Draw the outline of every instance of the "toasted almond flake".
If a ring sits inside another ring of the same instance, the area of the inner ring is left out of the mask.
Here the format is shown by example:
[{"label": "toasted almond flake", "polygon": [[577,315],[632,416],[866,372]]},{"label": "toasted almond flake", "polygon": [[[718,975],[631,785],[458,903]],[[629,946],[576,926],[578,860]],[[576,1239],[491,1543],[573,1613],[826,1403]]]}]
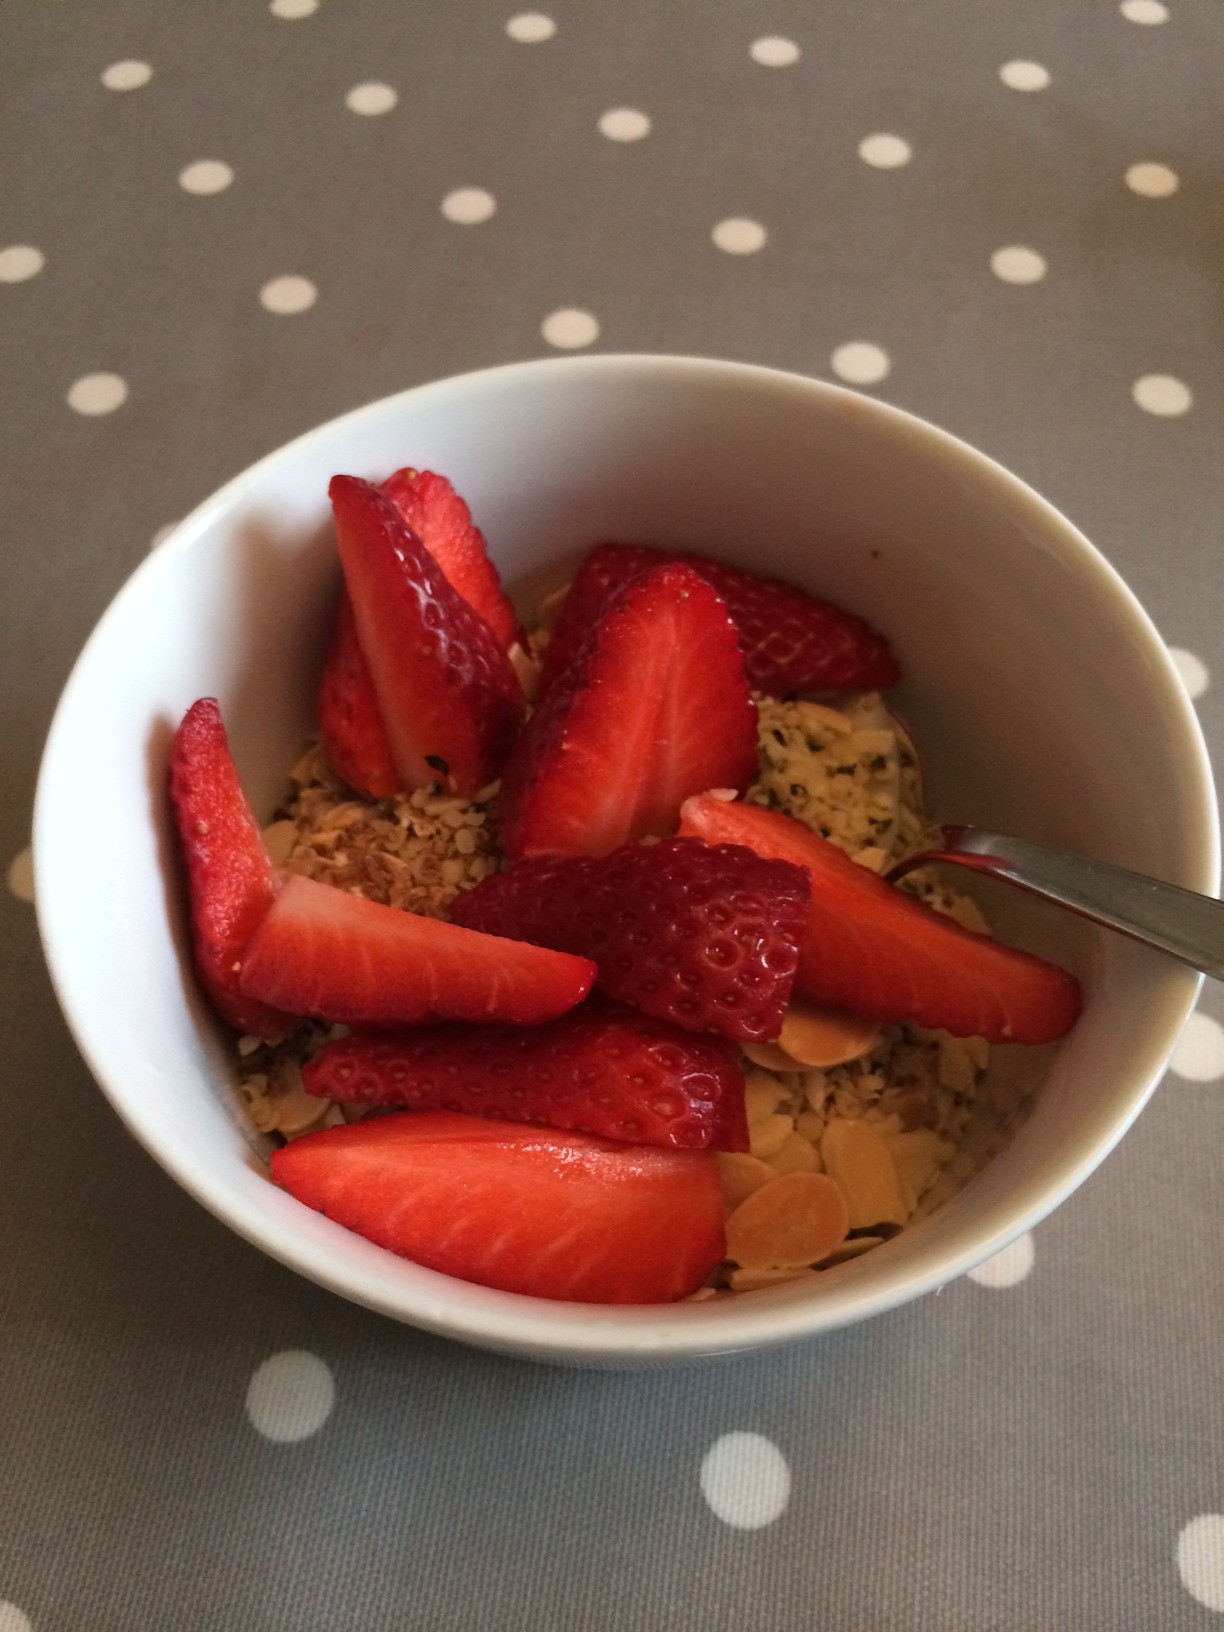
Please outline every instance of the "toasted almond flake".
[{"label": "toasted almond flake", "polygon": [[759,1290],[778,1285],[817,1279],[816,1272],[808,1267],[757,1270],[733,1269],[729,1277],[729,1285],[734,1292],[744,1292]]},{"label": "toasted almond flake", "polygon": [[543,598],[537,610],[537,621],[541,629],[548,633],[553,632],[565,600],[568,595],[572,580],[567,582]]},{"label": "toasted almond flake", "polygon": [[826,1171],[836,1182],[844,1194],[849,1209],[850,1229],[862,1229],[885,1224],[903,1225],[908,1217],[909,1211],[892,1154],[884,1139],[868,1124],[860,1120],[848,1121],[838,1118],[827,1125],[821,1143],[821,1154]]},{"label": "toasted almond flake", "polygon": [[292,820],[282,819],[273,822],[263,829],[263,840],[271,860],[277,866],[284,866],[288,862],[297,842],[297,826]]},{"label": "toasted almond flake", "polygon": [[786,1089],[773,1075],[755,1069],[745,1075],[745,1107],[749,1125],[765,1120],[774,1115],[786,1095]]},{"label": "toasted almond flake", "polygon": [[825,1259],[821,1261],[819,1268],[822,1270],[834,1267],[841,1263],[848,1262],[884,1243],[883,1236],[860,1236],[848,1239],[839,1246]]},{"label": "toasted almond flake", "polygon": [[820,1170],[821,1164],[818,1154],[811,1143],[796,1131],[791,1134],[768,1160],[767,1166],[777,1175],[792,1172],[812,1172]]},{"label": "toasted almond flake", "polygon": [[751,1154],[759,1159],[766,1160],[778,1152],[794,1130],[793,1118],[783,1113],[777,1113],[749,1126]]},{"label": "toasted almond flake", "polygon": [[954,1154],[955,1147],[931,1129],[920,1128],[883,1136],[894,1161],[902,1185],[911,1192],[915,1204],[935,1182],[940,1170]]},{"label": "toasted almond flake", "polygon": [[728,1258],[742,1269],[757,1270],[804,1267],[824,1259],[843,1240],[849,1227],[847,1203],[838,1186],[826,1175],[809,1172],[792,1172],[773,1179],[747,1197],[730,1217],[726,1226]]},{"label": "toasted almond flake", "polygon": [[762,1160],[747,1153],[721,1153],[717,1153],[717,1163],[723,1194],[724,1207],[727,1213],[733,1212],[746,1197],[776,1176],[774,1169]]},{"label": "toasted almond flake", "polygon": [[836,1008],[794,998],[787,1010],[777,1042],[778,1049],[797,1064],[790,1069],[827,1068],[859,1058],[869,1053],[879,1039],[879,1027],[877,1023]]}]

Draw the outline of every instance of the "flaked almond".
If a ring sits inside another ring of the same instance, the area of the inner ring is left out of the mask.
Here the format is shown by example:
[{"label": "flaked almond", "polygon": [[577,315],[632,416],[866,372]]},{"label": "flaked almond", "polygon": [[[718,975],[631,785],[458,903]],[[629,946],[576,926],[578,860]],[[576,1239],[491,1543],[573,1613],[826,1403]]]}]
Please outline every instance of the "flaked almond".
[{"label": "flaked almond", "polygon": [[794,1131],[793,1118],[780,1112],[751,1124],[749,1130],[751,1155],[765,1161],[776,1154]]},{"label": "flaked almond", "polygon": [[880,1236],[859,1236],[845,1240],[819,1265],[821,1269],[833,1268],[842,1263],[849,1262],[883,1243],[884,1238]]},{"label": "flaked almond", "polygon": [[886,1224],[899,1226],[905,1223],[909,1210],[892,1153],[883,1139],[870,1124],[860,1119],[846,1120],[838,1118],[827,1125],[821,1141],[821,1155],[826,1171],[844,1193],[849,1210],[850,1229],[863,1229]]},{"label": "flaked almond", "polygon": [[915,1204],[933,1184],[940,1170],[952,1156],[955,1147],[928,1127],[882,1136],[894,1160],[903,1189],[907,1191],[911,1204]]},{"label": "flaked almond", "polygon": [[795,999],[788,1008],[778,1039],[773,1044],[745,1046],[745,1052],[754,1063],[769,1070],[798,1072],[813,1068],[825,1069],[862,1057],[874,1047],[879,1037],[878,1023],[836,1008]]},{"label": "flaked almond", "polygon": [[749,1153],[717,1153],[717,1163],[725,1210],[729,1214],[734,1211],[747,1196],[777,1176],[774,1168]]},{"label": "flaked almond", "polygon": [[845,1238],[850,1224],[846,1200],[837,1185],[825,1175],[809,1172],[792,1172],[773,1179],[747,1197],[726,1222],[727,1257],[745,1271],[797,1268],[812,1265],[828,1256]]},{"label": "flaked almond", "polygon": [[787,1089],[772,1075],[759,1069],[745,1073],[745,1107],[747,1119],[750,1125],[762,1121],[775,1114],[783,1100],[787,1097]]},{"label": "flaked almond", "polygon": [[791,1172],[819,1172],[821,1165],[818,1154],[811,1143],[796,1131],[790,1134],[777,1151],[769,1158],[766,1164],[775,1176]]},{"label": "flaked almond", "polygon": [[762,1289],[782,1284],[817,1279],[816,1272],[808,1267],[758,1270],[734,1269],[729,1276],[729,1285],[734,1292],[743,1292]]},{"label": "flaked almond", "polygon": [[276,867],[286,865],[295,845],[297,837],[297,826],[293,821],[282,819],[271,823],[262,830],[262,837],[270,858]]},{"label": "flaked almond", "polygon": [[563,605],[571,587],[571,580],[567,582],[543,598],[539,604],[537,615],[538,626],[549,633],[554,629]]}]

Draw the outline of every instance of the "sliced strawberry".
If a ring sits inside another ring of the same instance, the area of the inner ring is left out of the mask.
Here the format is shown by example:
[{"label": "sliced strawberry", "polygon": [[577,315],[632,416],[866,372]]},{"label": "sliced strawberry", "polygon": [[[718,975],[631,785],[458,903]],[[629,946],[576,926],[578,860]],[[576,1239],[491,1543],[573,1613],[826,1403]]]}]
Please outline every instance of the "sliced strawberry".
[{"label": "sliced strawberry", "polygon": [[491,934],[509,936],[591,958],[599,965],[599,985],[611,996],[691,1031],[711,1030],[744,1043],[776,1039],[789,1001],[810,903],[810,884],[801,867],[763,860],[741,845],[710,847],[686,838],[654,845],[627,846],[604,858],[540,858],[523,862],[461,895],[451,907],[456,921]]},{"label": "sliced strawberry", "polygon": [[271,1177],[298,1200],[391,1252],[458,1279],[529,1296],[588,1303],[635,1304],[672,1302],[693,1293],[724,1255],[723,1208],[715,1158],[709,1153],[619,1145],[591,1137],[439,1112],[395,1115],[306,1135],[271,1155]]},{"label": "sliced strawberry", "polygon": [[450,1019],[536,1024],[565,1012],[586,997],[595,979],[594,965],[585,959],[497,938],[373,902],[300,876],[290,877],[248,946],[241,977],[242,992],[296,1014],[345,1023],[394,1024]]},{"label": "sliced strawberry", "polygon": [[724,801],[707,793],[686,802],[681,831],[715,844],[747,844],[763,857],[793,862],[807,869],[812,879],[812,905],[795,984],[796,992],[875,1018],[896,1022],[910,1020],[960,1036],[981,1036],[992,1042],[1046,1043],[1064,1035],[1076,1021],[1083,1001],[1078,981],[1058,967],[965,929],[876,876],[796,819],[752,806]]},{"label": "sliced strawberry", "polygon": [[355,790],[371,799],[391,797],[403,787],[396,771],[368,667],[360,647],[351,602],[346,592],[342,592],[317,699],[317,712],[322,746],[333,769]]},{"label": "sliced strawberry", "polygon": [[330,484],[341,559],[353,607],[359,643],[367,663],[401,787],[411,788],[437,782],[469,798],[498,772],[523,715],[522,689],[508,658],[488,626],[449,582],[422,542],[407,527],[395,506],[369,483],[339,475]]},{"label": "sliced strawberry", "polygon": [[528,640],[501,585],[500,578],[488,554],[484,537],[475,525],[467,505],[447,479],[434,473],[403,467],[381,484],[380,491],[394,503],[408,526],[429,551],[453,587],[484,620],[507,652],[516,644],[525,651]]},{"label": "sliced strawberry", "polygon": [[863,620],[778,579],[767,578],[689,553],[674,554],[643,546],[603,544],[589,552],[572,583],[545,655],[539,691],[542,697],[581,651],[588,631],[615,592],[634,577],[667,561],[684,562],[702,575],[723,599],[742,644],[746,676],[751,688],[776,696],[789,693],[884,689],[899,680],[899,669],[886,641]]},{"label": "sliced strawberry", "polygon": [[743,1080],[737,1048],[718,1037],[689,1034],[669,1024],[596,998],[554,1021],[536,1027],[448,1025],[392,1033],[358,1032],[326,1044],[303,1069],[306,1091],[338,1102],[457,1112],[576,1131],[624,1142],[678,1148],[747,1151],[748,1139]]},{"label": "sliced strawberry", "polygon": [[255,999],[240,988],[239,977],[249,941],[273,904],[279,883],[229,753],[227,737],[216,699],[206,698],[193,703],[176,732],[170,756],[170,792],[189,876],[191,915],[196,968],[219,1015],[241,1031],[276,1042],[285,1036],[294,1023],[290,1016]]},{"label": "sliced strawberry", "polygon": [[736,637],[720,599],[698,575],[685,566],[665,566],[628,584],[603,610],[580,657],[535,712],[507,762],[502,781],[500,815],[502,844],[511,858],[542,855],[605,855],[625,842],[674,833],[683,799],[711,785],[746,787],[756,768],[756,711],[746,683]]}]

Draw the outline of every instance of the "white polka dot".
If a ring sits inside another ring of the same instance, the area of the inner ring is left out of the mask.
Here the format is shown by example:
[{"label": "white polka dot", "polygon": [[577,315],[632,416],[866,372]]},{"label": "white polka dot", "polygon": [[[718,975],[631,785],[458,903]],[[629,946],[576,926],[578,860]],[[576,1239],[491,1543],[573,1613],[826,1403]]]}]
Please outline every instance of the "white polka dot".
[{"label": "white polka dot", "polygon": [[0,250],[0,282],[13,283],[25,281],[37,275],[42,269],[45,263],[45,257],[38,249],[27,245],[13,245]]},{"label": "white polka dot", "polygon": [[1185,1080],[1197,1082],[1215,1081],[1224,1076],[1224,1026],[1207,1014],[1197,1011],[1189,1017],[1171,1057],[1170,1065],[1173,1072]]},{"label": "white polka dot", "polygon": [[506,33],[514,40],[520,43],[540,43],[553,37],[556,31],[556,24],[549,16],[535,11],[513,15],[506,24]]},{"label": "white polka dot", "polygon": [[1164,23],[1169,17],[1168,7],[1159,0],[1122,0],[1119,9],[1123,17],[1136,24],[1152,26]]},{"label": "white polka dot", "polygon": [[1051,82],[1050,72],[1042,65],[1031,61],[1017,59],[1004,63],[999,70],[999,75],[1004,84],[1014,90],[1025,92],[1035,92],[1047,88]]},{"label": "white polka dot", "polygon": [[34,879],[32,850],[27,846],[13,858],[7,871],[7,885],[12,894],[22,901],[30,902],[34,901]]},{"label": "white polka dot", "polygon": [[791,39],[777,36],[765,36],[754,41],[750,48],[750,56],[760,65],[774,68],[792,65],[799,60],[801,53],[800,47]]},{"label": "white polka dot", "polygon": [[265,309],[278,315],[296,315],[308,310],[317,300],[317,288],[311,281],[301,276],[288,275],[272,279],[262,287],[259,298]]},{"label": "white polka dot", "polygon": [[555,311],[545,318],[541,326],[542,337],[550,344],[561,349],[578,349],[592,344],[598,337],[600,331],[598,322],[593,315],[583,310],[567,308]]},{"label": "white polka dot", "polygon": [[496,212],[496,202],[492,194],[484,189],[473,187],[464,187],[448,193],[441,202],[441,211],[448,220],[458,224],[479,224],[485,222]]},{"label": "white polka dot", "polygon": [[841,345],[833,352],[830,360],[833,371],[841,378],[850,383],[861,385],[877,383],[889,373],[891,364],[887,353],[877,345],[868,342],[856,341]]},{"label": "white polka dot", "polygon": [[352,87],[346,96],[346,104],[350,111],[363,116],[372,117],[382,115],[390,111],[397,105],[398,95],[394,88],[386,84],[377,82],[365,82]]},{"label": "white polka dot", "polygon": [[995,251],[990,262],[992,272],[1003,281],[1014,284],[1028,284],[1038,282],[1046,276],[1047,264],[1042,255],[1027,246],[1006,246]]},{"label": "white polka dot", "polygon": [[767,239],[766,229],[757,221],[747,218],[728,218],[718,223],[712,230],[712,240],[719,249],[729,254],[742,255],[756,253],[762,249]]},{"label": "white polka dot", "polygon": [[72,385],[67,394],[67,403],[78,413],[91,416],[102,415],[113,411],[122,405],[128,396],[127,382],[117,374],[103,372],[83,376]]},{"label": "white polka dot", "polygon": [[1152,414],[1163,417],[1177,417],[1188,411],[1194,401],[1190,390],[1181,380],[1169,375],[1153,374],[1144,376],[1135,381],[1132,387],[1132,397],[1139,407]]},{"label": "white polka dot", "polygon": [[211,195],[223,191],[231,185],[234,179],[234,172],[228,164],[219,160],[199,160],[188,165],[179,174],[179,184],[187,192],[196,195]]},{"label": "white polka dot", "polygon": [[178,522],[171,522],[159,528],[152,538],[149,549],[156,549],[173,533],[178,526]]},{"label": "white polka dot", "polygon": [[138,60],[121,60],[107,67],[100,76],[104,86],[113,91],[122,92],[142,88],[151,80],[153,70],[149,64]]},{"label": "white polka dot", "polygon": [[858,148],[859,157],[870,166],[883,169],[897,168],[909,163],[912,157],[912,149],[909,143],[901,137],[887,133],[875,133],[863,139]]},{"label": "white polka dot", "polygon": [[1197,1517],[1184,1526],[1178,1537],[1176,1556],[1178,1570],[1185,1589],[1205,1607],[1213,1611],[1224,1611],[1224,1515],[1206,1514]]},{"label": "white polka dot", "polygon": [[0,1601],[0,1632],[34,1632],[33,1624],[29,1617],[15,1604],[9,1601]]},{"label": "white polka dot", "polygon": [[1166,165],[1154,162],[1141,162],[1130,166],[1125,173],[1126,184],[1135,193],[1145,197],[1158,198],[1168,197],[1178,190],[1179,178],[1176,172]]},{"label": "white polka dot", "polygon": [[1210,672],[1200,658],[1185,648],[1169,648],[1169,654],[1188,693],[1192,699],[1196,699],[1205,693],[1210,682]]},{"label": "white polka dot", "polygon": [[648,116],[639,110],[628,108],[613,108],[604,113],[598,123],[599,131],[610,140],[625,143],[644,139],[651,131],[651,122]]},{"label": "white polka dot", "polygon": [[270,0],[269,9],[272,14],[282,20],[299,20],[307,18],[315,14],[319,8],[319,0]]},{"label": "white polka dot", "polygon": [[1009,1288],[1016,1285],[1027,1277],[1033,1267],[1035,1254],[1032,1235],[1026,1232],[1009,1245],[968,1272],[969,1278],[979,1285],[993,1289]]},{"label": "white polka dot", "polygon": [[333,1410],[335,1391],[331,1370],[321,1358],[304,1350],[286,1350],[271,1356],[257,1368],[248,1386],[246,1397],[246,1410],[252,1424],[259,1433],[271,1440],[282,1442],[300,1441],[319,1431]]},{"label": "white polka dot", "polygon": [[727,1524],[739,1529],[759,1529],[777,1520],[785,1510],[790,1497],[791,1479],[789,1467],[781,1451],[771,1440],[757,1433],[738,1431],[720,1436],[705,1455],[700,1468],[700,1484],[703,1495],[714,1513]]}]

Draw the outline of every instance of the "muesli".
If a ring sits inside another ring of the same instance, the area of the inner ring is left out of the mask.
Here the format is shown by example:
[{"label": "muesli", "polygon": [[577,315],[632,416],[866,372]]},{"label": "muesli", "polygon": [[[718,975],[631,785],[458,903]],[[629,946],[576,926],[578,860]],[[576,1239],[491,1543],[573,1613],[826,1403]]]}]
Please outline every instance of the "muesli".
[{"label": "muesli", "polygon": [[345,584],[318,695],[319,736],[293,769],[285,802],[261,834],[242,795],[216,702],[201,698],[175,734],[170,785],[188,867],[197,970],[219,1013],[237,1032],[238,1086],[254,1127],[272,1139],[271,1177],[299,1200],[405,1258],[490,1287],[557,1299],[628,1303],[731,1296],[822,1273],[881,1245],[922,1215],[963,1136],[992,1042],[1050,1042],[1075,1023],[1080,988],[1064,970],[992,941],[971,898],[922,871],[893,887],[883,875],[929,843],[916,751],[880,695],[899,675],[889,644],[859,618],[790,586],[698,556],[614,543],[595,547],[528,636],[505,595],[465,504],[443,478],[405,467],[380,487],[345,476],[330,484]]}]

